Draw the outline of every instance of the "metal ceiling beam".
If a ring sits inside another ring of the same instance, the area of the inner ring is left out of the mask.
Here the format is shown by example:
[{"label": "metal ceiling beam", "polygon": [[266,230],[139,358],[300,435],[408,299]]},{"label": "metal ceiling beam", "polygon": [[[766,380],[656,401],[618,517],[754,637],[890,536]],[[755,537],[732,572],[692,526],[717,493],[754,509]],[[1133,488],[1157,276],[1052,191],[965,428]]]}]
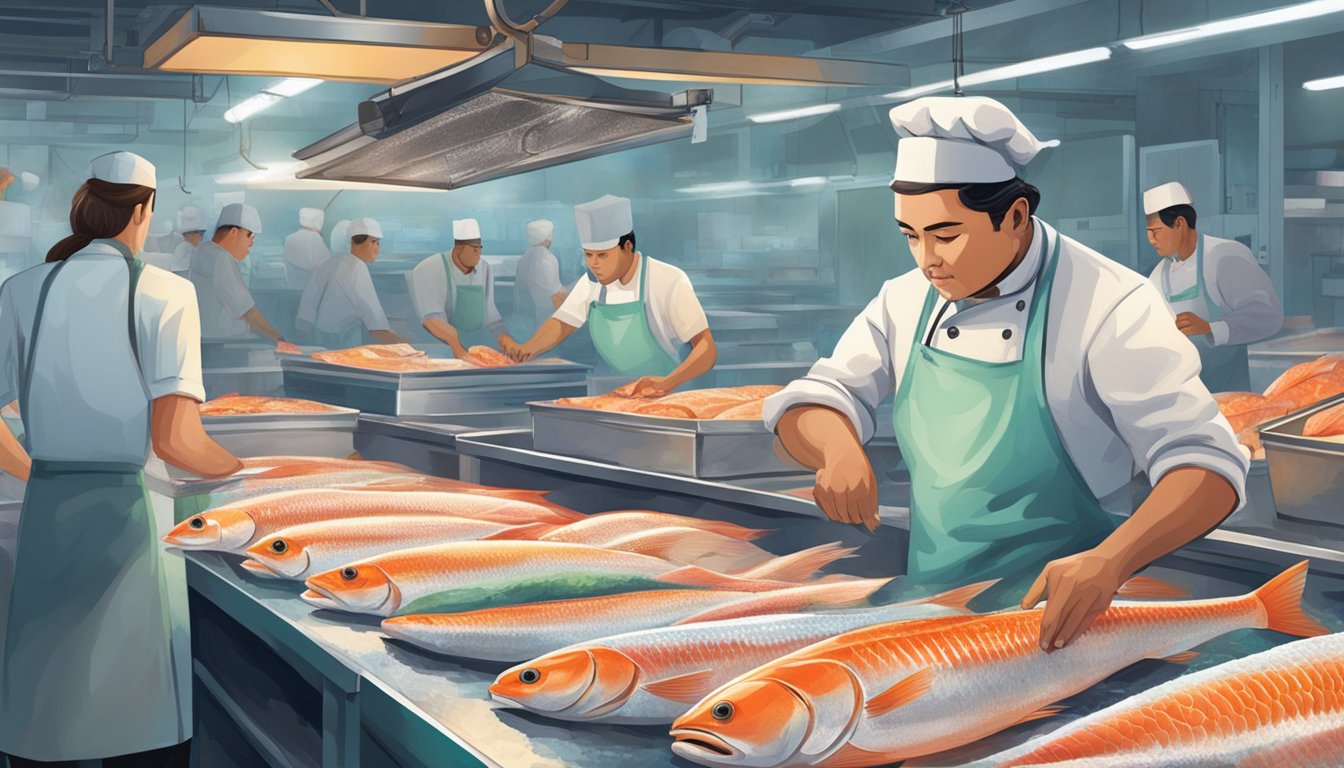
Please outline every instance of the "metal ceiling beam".
[{"label": "metal ceiling beam", "polygon": [[[951,16],[942,19],[869,36],[815,51],[819,55],[851,57],[868,57],[950,37],[953,31]],[[1093,0],[1009,0],[990,7],[966,12],[962,16],[964,32],[1022,21],[1039,15],[1053,12]]]}]

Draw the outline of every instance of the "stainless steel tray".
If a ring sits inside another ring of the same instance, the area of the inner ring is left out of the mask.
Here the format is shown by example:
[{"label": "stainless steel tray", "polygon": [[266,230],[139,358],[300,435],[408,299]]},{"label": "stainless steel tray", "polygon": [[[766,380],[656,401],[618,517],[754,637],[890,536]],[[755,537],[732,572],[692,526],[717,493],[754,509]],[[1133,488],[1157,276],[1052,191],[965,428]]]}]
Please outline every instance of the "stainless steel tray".
[{"label": "stainless steel tray", "polygon": [[338,457],[348,456],[354,452],[354,436],[360,411],[343,407],[339,412],[314,414],[269,414],[214,416],[203,416],[202,420],[208,434],[228,450],[241,457],[272,455],[298,455]]},{"label": "stainless steel tray", "polygon": [[559,406],[549,402],[528,403],[532,413],[534,450],[572,457],[590,459],[620,466],[698,478],[719,478],[779,474],[796,474],[807,471],[775,446],[775,435],[760,422],[677,419],[600,411]]},{"label": "stainless steel tray", "polygon": [[1314,414],[1344,402],[1344,395],[1339,395],[1269,423],[1261,428],[1261,438],[1265,448],[1275,506],[1280,516],[1344,526],[1344,443],[1301,435],[1307,419]]}]

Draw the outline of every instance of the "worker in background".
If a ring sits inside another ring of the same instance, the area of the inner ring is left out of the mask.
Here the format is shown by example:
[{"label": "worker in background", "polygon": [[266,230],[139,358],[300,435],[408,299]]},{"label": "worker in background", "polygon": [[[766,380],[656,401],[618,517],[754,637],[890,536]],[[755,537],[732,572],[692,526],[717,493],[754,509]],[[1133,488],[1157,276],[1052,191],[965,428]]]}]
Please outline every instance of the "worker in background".
[{"label": "worker in background", "polygon": [[334,256],[349,254],[350,239],[348,232],[350,220],[339,220],[333,227],[330,234],[330,254]]},{"label": "worker in background", "polygon": [[[516,352],[515,359],[526,360],[549,351],[586,323],[597,351],[611,369],[635,380],[616,391],[626,396],[647,397],[664,395],[711,370],[717,360],[717,350],[705,313],[685,272],[674,266],[645,256],[637,250],[630,200],[610,195],[575,207],[576,222],[590,275],[580,279],[555,314]],[[684,360],[679,353],[686,342],[692,346]]]},{"label": "worker in background", "polygon": [[175,246],[169,270],[185,278],[189,276],[192,255],[202,242],[207,224],[205,214],[199,207],[187,206],[178,211],[176,230],[183,240]]},{"label": "worker in background", "polygon": [[165,556],[158,538],[173,525],[167,512],[159,520],[148,502],[143,472],[150,448],[168,464],[211,478],[239,471],[243,464],[206,434],[198,409],[204,395],[196,295],[190,283],[136,259],[151,225],[157,183],[154,165],[130,152],[113,152],[93,159],[88,178],[74,195],[69,219],[74,233],[52,246],[44,263],[18,274],[0,287],[0,401],[20,403],[27,449],[0,428],[0,468],[28,481],[16,546],[15,570],[0,650],[0,747],[14,768],[103,759],[103,766],[188,767],[192,727],[192,659],[183,558]]},{"label": "worker in background", "polygon": [[530,332],[534,331],[561,307],[568,293],[560,279],[559,260],[551,250],[554,225],[550,220],[535,220],[527,223],[526,233],[529,246],[519,259],[515,273],[514,310],[520,321],[526,322]]},{"label": "worker in background", "polygon": [[21,172],[17,175],[5,167],[0,166],[0,201],[4,201],[13,184],[17,182],[21,191],[25,193],[34,191],[40,183],[40,177],[30,172]]},{"label": "worker in background", "polygon": [[482,258],[483,247],[479,225],[475,218],[452,221],[454,244],[450,254],[438,253],[425,259],[413,269],[410,284],[413,307],[426,330],[451,348],[457,358],[465,357],[468,347],[495,341],[506,354],[517,349],[517,344],[509,334],[496,305],[493,269]]},{"label": "worker in background", "polygon": [[1283,327],[1283,309],[1273,283],[1244,244],[1197,233],[1197,216],[1188,190],[1178,182],[1170,182],[1144,192],[1147,239],[1162,259],[1149,278],[1166,299],[1176,317],[1176,327],[1192,341],[1199,352],[1202,367],[1201,378],[1211,392],[1250,390],[1248,345],[1274,335]]},{"label": "worker in background", "polygon": [[[983,97],[928,97],[897,106],[890,116],[900,138],[894,177],[895,217],[919,267],[886,283],[840,339],[833,354],[765,402],[765,421],[793,457],[817,473],[814,498],[830,519],[876,528],[878,521],[877,480],[862,445],[875,434],[878,404],[894,393],[894,431],[909,469],[911,506],[907,580],[926,586],[997,579],[997,599],[1029,608],[1048,595],[1038,642],[1046,652],[1064,646],[1084,630],[1136,571],[1213,529],[1243,502],[1249,461],[1199,376],[1199,356],[1171,322],[1162,296],[1141,276],[1070,239],[1034,216],[1041,193],[1020,177],[1023,169],[1048,143],[1040,142],[1002,103]],[[1132,511],[1130,484],[1135,463],[1154,484],[1150,496],[1122,524],[1117,516]]]},{"label": "worker in background", "polygon": [[365,331],[378,343],[386,344],[405,343],[405,339],[392,331],[374,287],[368,265],[376,262],[383,234],[378,222],[370,218],[359,218],[349,222],[347,252],[332,257],[315,271],[303,291],[296,320],[299,330],[310,335],[314,343],[330,349],[348,348],[366,343]]},{"label": "worker in background", "polygon": [[235,203],[227,205],[222,209],[212,238],[195,249],[191,258],[189,276],[196,288],[201,314],[202,336],[208,340],[235,339],[245,338],[254,333],[274,341],[285,351],[293,351],[278,330],[271,325],[257,307],[243,278],[240,264],[249,254],[256,237],[262,231],[258,211],[250,205]]},{"label": "worker in background", "polygon": [[303,208],[299,212],[299,229],[287,236],[284,242],[284,254],[287,287],[302,290],[314,271],[331,257],[332,253],[320,233],[324,222],[324,213],[321,209]]}]

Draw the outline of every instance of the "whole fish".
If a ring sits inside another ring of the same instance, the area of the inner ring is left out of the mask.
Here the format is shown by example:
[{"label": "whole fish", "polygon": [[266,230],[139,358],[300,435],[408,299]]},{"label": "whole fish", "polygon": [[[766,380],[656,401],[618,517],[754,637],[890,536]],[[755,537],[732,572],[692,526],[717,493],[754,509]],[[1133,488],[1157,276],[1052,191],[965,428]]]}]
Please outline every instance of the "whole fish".
[{"label": "whole fish", "polygon": [[[491,687],[491,694],[497,701],[559,719],[644,724],[669,724],[712,690],[743,673],[783,655],[844,632],[882,622],[966,614],[965,604],[994,582],[987,582],[918,600],[880,607],[815,614],[758,615],[693,623],[689,620],[672,626],[620,634],[566,647],[503,672]],[[767,598],[781,593],[765,593]]]},{"label": "whole fish", "polygon": [[517,525],[533,523],[567,524],[577,513],[564,514],[559,508],[530,501],[539,495],[535,492],[518,492],[516,498],[461,493],[389,490],[341,490],[325,489],[317,491],[290,491],[242,500],[187,518],[162,538],[166,543],[185,549],[199,549],[240,553],[263,537],[296,525],[345,518],[420,515],[441,515],[486,520]]},{"label": "whole fish", "polygon": [[1172,680],[1072,722],[1026,744],[971,764],[977,768],[1013,768],[1017,766],[1096,766],[1100,768],[1175,768],[1234,764],[1243,768],[1334,768],[1344,764],[1344,633],[1295,641]]},{"label": "whole fish", "polygon": [[401,613],[446,613],[540,601],[674,587],[703,588],[756,592],[793,587],[796,583],[732,577],[694,566],[681,566],[645,555],[574,544],[531,541],[487,541],[454,543],[390,553],[313,576],[306,581],[309,588],[339,603],[346,611],[389,617]]},{"label": "whole fish", "polygon": [[[740,575],[751,578],[801,581],[811,578],[820,569],[838,560],[851,556],[857,548],[845,547],[837,542],[820,545],[783,556],[776,556],[752,544],[723,536],[713,532],[679,526],[655,529],[623,536],[592,545],[644,554],[684,565],[696,565],[715,571]],[[538,540],[553,541],[549,533]]]},{"label": "whole fish", "polygon": [[674,753],[704,765],[788,766],[818,765],[873,766],[952,749],[1016,724],[1056,713],[1053,703],[1080,692],[1126,666],[1146,658],[1179,658],[1192,647],[1237,628],[1261,628],[1307,637],[1327,632],[1300,608],[1307,564],[1303,561],[1246,596],[1165,603],[1114,603],[1079,637],[1065,647],[1047,654],[1038,647],[1042,609],[1009,611],[973,618],[931,619],[880,625],[840,635],[766,664],[711,693],[673,724]]},{"label": "whole fish", "polygon": [[[418,490],[429,490],[477,493],[480,489],[467,485],[458,485],[453,481],[416,474],[401,474],[375,469],[298,472],[281,475],[268,472],[233,481],[201,492],[205,494],[202,504],[209,508],[254,497],[295,490],[352,489],[401,489],[414,486]],[[180,495],[201,495],[187,490]],[[306,465],[306,469],[319,469],[314,465]]]},{"label": "whole fish", "polygon": [[891,579],[864,579],[855,581],[812,584],[763,593],[705,590],[656,590],[515,605],[460,613],[405,615],[384,620],[382,627],[386,634],[438,653],[498,661],[522,661],[559,648],[599,638],[644,629],[713,619],[799,611],[818,606],[841,606],[858,604]]},{"label": "whole fish", "polygon": [[589,515],[553,533],[544,531],[532,536],[510,536],[509,538],[538,538],[544,533],[548,540],[572,543],[600,545],[621,537],[645,532],[653,529],[671,527],[688,527],[717,533],[723,536],[743,541],[751,541],[766,535],[769,531],[751,528],[728,522],[659,512],[638,510],[627,510],[600,513]]}]

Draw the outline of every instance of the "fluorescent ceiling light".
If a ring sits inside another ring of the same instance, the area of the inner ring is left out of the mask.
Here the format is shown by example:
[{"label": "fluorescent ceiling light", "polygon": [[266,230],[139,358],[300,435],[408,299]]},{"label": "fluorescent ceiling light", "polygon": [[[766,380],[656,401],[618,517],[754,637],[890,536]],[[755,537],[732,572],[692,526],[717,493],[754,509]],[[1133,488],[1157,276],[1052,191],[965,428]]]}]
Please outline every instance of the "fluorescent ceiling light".
[{"label": "fluorescent ceiling light", "polygon": [[734,182],[711,183],[701,184],[683,188],[679,188],[677,191],[690,194],[710,194],[726,192],[742,191],[752,189],[756,183],[749,181],[732,181]]},{"label": "fluorescent ceiling light", "polygon": [[1228,33],[1303,20],[1344,11],[1344,0],[1313,0],[1257,13],[1217,20],[1203,24],[1135,38],[1123,41],[1123,45],[1134,50],[1143,50],[1185,42]]},{"label": "fluorescent ceiling light", "polygon": [[1323,211],[1326,207],[1326,200],[1323,198],[1284,198],[1285,210],[1310,210]]},{"label": "fluorescent ceiling light", "polygon": [[144,50],[144,68],[197,73],[289,76],[327,80],[393,83],[459,63],[491,47],[495,35],[489,27],[456,25],[354,17],[334,17],[247,9],[195,6]]},{"label": "fluorescent ceiling light", "polygon": [[308,78],[288,78],[263,88],[264,91],[286,98],[292,97],[301,94],[322,83],[322,79]]},{"label": "fluorescent ceiling light", "polygon": [[[1109,59],[1112,53],[1108,47],[1096,47],[1087,49],[1030,60],[971,73],[960,78],[961,86],[971,86],[1044,73],[1097,62]],[[952,88],[955,84],[951,79],[886,94],[882,98],[906,99]]]},{"label": "fluorescent ceiling light", "polygon": [[224,118],[228,123],[239,123],[283,100],[282,96],[264,91],[249,98],[226,111]]},{"label": "fluorescent ceiling light", "polygon": [[807,177],[794,179],[789,182],[790,187],[802,187],[822,185],[827,183],[826,177]]},{"label": "fluorescent ceiling light", "polygon": [[[740,193],[753,194],[762,194],[772,190],[779,191],[803,187],[821,186],[828,183],[828,177],[815,176],[779,181],[739,181],[701,184],[677,189],[680,193],[693,194],[714,195]],[[853,177],[844,177],[847,181]]]},{"label": "fluorescent ceiling light", "polygon": [[757,123],[772,123],[828,114],[838,111],[842,108],[838,102],[823,104],[787,110],[749,115],[748,120]]},{"label": "fluorescent ceiling light", "polygon": [[1303,83],[1302,87],[1307,90],[1314,91],[1332,90],[1333,89],[1344,88],[1344,75],[1331,77],[1308,81]]}]

